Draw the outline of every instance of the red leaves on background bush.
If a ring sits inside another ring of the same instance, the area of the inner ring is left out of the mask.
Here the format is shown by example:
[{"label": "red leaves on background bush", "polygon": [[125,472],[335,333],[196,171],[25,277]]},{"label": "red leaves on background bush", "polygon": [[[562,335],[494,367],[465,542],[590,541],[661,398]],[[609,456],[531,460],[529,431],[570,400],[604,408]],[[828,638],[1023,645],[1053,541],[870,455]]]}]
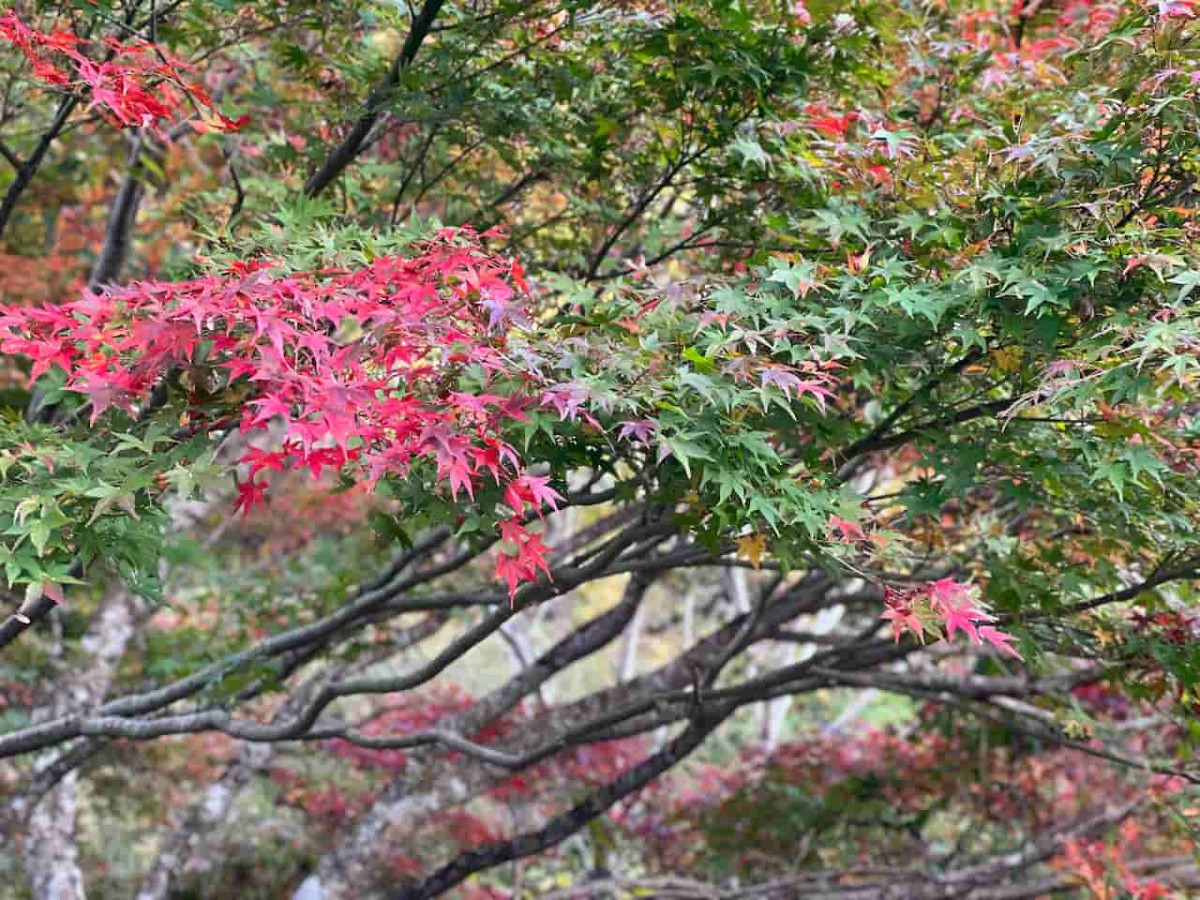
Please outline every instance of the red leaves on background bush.
[{"label": "red leaves on background bush", "polygon": [[[565,788],[572,792],[582,785],[599,786],[616,778],[643,760],[648,750],[647,742],[641,736],[598,742],[569,748],[505,780],[488,791],[490,798],[503,801],[519,798],[537,800],[541,793]],[[445,719],[465,712],[478,701],[458,686],[440,686],[424,693],[401,695],[390,701],[384,710],[358,730],[370,737],[402,737],[436,727]],[[329,742],[329,749],[336,755],[363,769],[401,770],[407,763],[409,753],[402,749],[366,747],[336,738]],[[537,723],[537,710],[529,704],[521,704],[471,737],[477,743],[488,745]]]},{"label": "red leaves on background bush", "polygon": [[836,516],[830,516],[828,523],[830,528],[837,532],[838,540],[844,543],[864,542],[868,540],[867,536],[859,524]]},{"label": "red leaves on background bush", "polygon": [[1191,19],[1197,16],[1196,0],[1155,0],[1155,8],[1159,19]]},{"label": "red leaves on background bush", "polygon": [[[369,737],[398,736],[422,731],[436,726],[443,718],[456,715],[471,707],[475,699],[469,693],[454,685],[440,686],[426,692],[397,695],[386,702],[384,709],[358,730]],[[371,748],[336,738],[328,744],[334,754],[350,761],[357,766],[395,771],[402,770],[408,758],[408,751],[396,748]]]},{"label": "red leaves on background bush", "polygon": [[[134,414],[153,386],[168,378],[189,378],[194,428],[228,428],[230,409],[241,409],[240,430],[266,438],[269,448],[249,447],[241,461],[249,472],[239,483],[236,508],[245,514],[266,499],[268,473],[303,469],[318,478],[324,471],[353,469],[368,486],[387,475],[403,478],[421,463],[430,463],[454,497],[462,490],[472,497],[486,478],[504,488],[504,503],[512,509],[499,530],[504,544],[495,569],[511,590],[547,571],[542,540],[525,528],[523,518],[561,500],[545,478],[524,473],[517,453],[501,435],[533,400],[522,392],[523,381],[538,380],[534,371],[517,371],[504,352],[509,325],[525,315],[519,292],[524,283],[516,263],[485,254],[471,231],[447,231],[416,248],[414,257],[383,256],[354,271],[283,272],[265,262],[237,263],[226,273],[178,283],[145,282],[88,295],[77,301],[34,309],[0,307],[0,351],[31,358],[33,379],[56,365],[67,373],[67,387],[89,398],[92,422],[111,406]],[[465,393],[453,389],[468,367],[490,383],[507,378],[506,391]]]},{"label": "red leaves on background bush", "polygon": [[[721,765],[701,765],[675,772],[623,803],[611,814],[615,823],[646,846],[647,857],[665,869],[695,871],[708,866],[732,867],[764,878],[779,867],[796,866],[797,845],[821,848],[820,866],[849,868],[897,836],[896,821],[921,821],[929,809],[954,813],[965,829],[978,828],[980,821],[1026,834],[1056,832],[1105,806],[1146,796],[1145,782],[1129,779],[1098,757],[1082,756],[1062,748],[1043,748],[1033,752],[1001,742],[982,740],[974,729],[955,727],[945,731],[876,729],[803,738],[770,747],[750,748]],[[1073,841],[1066,843],[1054,867],[1078,874],[1095,897],[1152,899],[1166,896],[1152,877],[1130,877],[1135,848],[1170,857],[1178,845],[1163,844],[1159,813],[1148,803],[1122,824],[1119,839],[1107,844]],[[946,709],[933,702],[921,707],[920,718],[941,717]],[[968,772],[1004,772],[1004,778],[971,778]],[[847,818],[857,818],[865,828],[846,829]],[[1156,739],[1176,740],[1169,725]],[[1138,840],[1139,833],[1156,842],[1149,846]],[[1146,706],[1130,714],[1146,714]],[[880,817],[880,803],[889,811]]]},{"label": "red leaves on background bush", "polygon": [[[119,41],[113,38],[90,42],[64,31],[43,33],[26,25],[10,10],[0,17],[0,36],[14,45],[30,63],[35,77],[50,86],[87,95],[91,107],[99,109],[110,122],[119,127],[157,127],[183,114],[196,116],[191,123],[197,132],[237,130],[245,119],[234,121],[216,111],[210,97],[201,86],[187,82],[183,74],[189,67],[183,62],[173,59],[159,46],[143,40]],[[87,49],[104,51],[100,61],[87,56]]]},{"label": "red leaves on background bush", "polygon": [[1137,821],[1128,818],[1120,827],[1120,837],[1110,842],[1074,838],[1066,842],[1063,853],[1054,860],[1058,867],[1073,872],[1091,896],[1100,900],[1115,900],[1128,897],[1132,900],[1163,900],[1176,895],[1155,877],[1140,877],[1132,871],[1129,862],[1129,853],[1139,842],[1140,836]]},{"label": "red leaves on background bush", "polygon": [[1139,610],[1130,614],[1134,628],[1140,633],[1152,633],[1155,639],[1174,646],[1184,646],[1200,636],[1200,617],[1178,610],[1170,610],[1151,612]]}]

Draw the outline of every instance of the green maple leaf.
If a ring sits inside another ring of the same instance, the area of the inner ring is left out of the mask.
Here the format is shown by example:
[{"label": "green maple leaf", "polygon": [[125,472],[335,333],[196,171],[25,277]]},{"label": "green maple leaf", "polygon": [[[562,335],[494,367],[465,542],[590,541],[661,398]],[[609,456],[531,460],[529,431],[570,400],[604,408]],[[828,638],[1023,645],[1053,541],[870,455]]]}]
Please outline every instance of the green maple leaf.
[{"label": "green maple leaf", "polygon": [[770,165],[770,158],[759,142],[752,137],[743,135],[739,137],[731,143],[730,148],[740,159],[743,165],[754,165],[760,167],[764,170],[768,169]]},{"label": "green maple leaf", "polygon": [[1092,483],[1104,481],[1111,485],[1118,495],[1119,499],[1124,500],[1123,491],[1124,487],[1129,481],[1128,465],[1123,460],[1109,460],[1096,466],[1090,479]]},{"label": "green maple leaf", "polygon": [[1169,283],[1176,284],[1181,286],[1179,293],[1177,297],[1177,301],[1181,301],[1188,297],[1200,282],[1200,271],[1192,269],[1188,269],[1180,272],[1168,279]]}]

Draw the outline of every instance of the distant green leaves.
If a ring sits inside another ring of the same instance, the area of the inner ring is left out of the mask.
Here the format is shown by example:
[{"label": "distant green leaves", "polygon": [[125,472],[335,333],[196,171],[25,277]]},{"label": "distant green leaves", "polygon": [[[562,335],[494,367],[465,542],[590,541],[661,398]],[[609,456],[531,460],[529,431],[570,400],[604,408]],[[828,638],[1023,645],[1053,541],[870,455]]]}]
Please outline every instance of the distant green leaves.
[{"label": "distant green leaves", "polygon": [[1031,278],[1011,283],[1001,292],[1001,296],[1013,296],[1026,301],[1022,314],[1026,316],[1037,313],[1043,307],[1056,305],[1057,299],[1057,293],[1038,280]]}]

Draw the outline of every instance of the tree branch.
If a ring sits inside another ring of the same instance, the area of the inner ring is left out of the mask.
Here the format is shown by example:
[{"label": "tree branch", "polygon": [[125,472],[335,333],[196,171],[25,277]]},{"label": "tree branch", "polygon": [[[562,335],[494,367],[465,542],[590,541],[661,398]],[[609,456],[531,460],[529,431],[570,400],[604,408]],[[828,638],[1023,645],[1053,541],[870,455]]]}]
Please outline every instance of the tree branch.
[{"label": "tree branch", "polygon": [[690,755],[733,710],[727,708],[703,713],[662,750],[607,784],[570,810],[554,818],[543,828],[519,835],[511,840],[494,844],[463,854],[427,878],[394,894],[394,900],[428,900],[458,885],[473,874],[506,862],[538,853],[561,842],[625,797],[633,793]]},{"label": "tree branch", "polygon": [[350,132],[338,147],[333,150],[319,169],[306,182],[304,190],[306,197],[316,197],[357,158],[392,93],[399,84],[402,76],[412,63],[443,5],[445,0],[426,0],[416,16],[401,51],[394,60],[384,80],[371,91],[362,113]]}]

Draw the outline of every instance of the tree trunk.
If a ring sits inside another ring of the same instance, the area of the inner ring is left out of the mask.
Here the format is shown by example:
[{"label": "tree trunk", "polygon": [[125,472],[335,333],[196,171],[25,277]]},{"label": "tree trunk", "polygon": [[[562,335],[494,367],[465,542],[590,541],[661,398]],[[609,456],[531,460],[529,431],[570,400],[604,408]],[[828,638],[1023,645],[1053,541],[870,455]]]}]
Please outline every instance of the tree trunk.
[{"label": "tree trunk", "polygon": [[[82,900],[86,896],[76,837],[78,771],[71,771],[42,798],[32,810],[22,848],[23,863],[33,897],[37,900]],[[90,663],[73,669],[77,674],[66,676],[56,688],[52,702],[48,705],[52,718],[90,709],[103,699],[111,681],[113,672],[134,632],[132,598],[122,585],[117,584],[110,589],[81,643],[82,648],[90,655]],[[62,755],[57,751],[49,751],[35,763],[35,768],[49,766]]]},{"label": "tree trunk", "polygon": [[78,771],[73,771],[64,777],[61,782],[44,797],[33,810],[25,839],[23,859],[32,895],[37,900],[82,900],[86,897],[75,832]]}]

